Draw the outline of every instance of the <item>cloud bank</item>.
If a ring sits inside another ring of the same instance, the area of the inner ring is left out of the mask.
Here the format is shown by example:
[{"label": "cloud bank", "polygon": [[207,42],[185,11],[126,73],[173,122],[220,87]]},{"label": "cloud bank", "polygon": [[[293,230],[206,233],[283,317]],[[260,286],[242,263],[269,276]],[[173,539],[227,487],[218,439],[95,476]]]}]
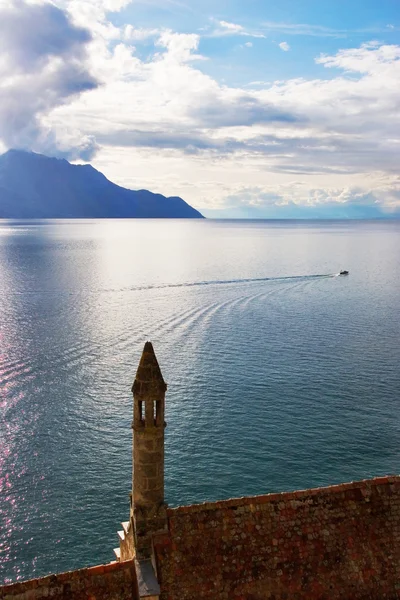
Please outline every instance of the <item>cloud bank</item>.
[{"label": "cloud bank", "polygon": [[[373,42],[315,58],[317,63],[326,73],[326,78],[300,78],[242,86],[227,85],[206,72],[211,58],[203,54],[200,33],[180,33],[163,29],[142,29],[126,23],[117,26],[108,21],[108,12],[123,8],[128,0],[58,0],[57,5],[20,2],[0,9],[1,90],[0,111],[0,134],[5,146],[30,148],[46,153],[88,159],[98,147],[95,165],[117,182],[132,188],[145,187],[168,194],[180,194],[202,210],[244,207],[268,212],[271,206],[364,206],[369,215],[377,208],[390,212],[400,205],[400,184],[397,159],[400,140],[400,46]],[[256,35],[227,19],[215,23],[224,36]],[[314,27],[314,35],[333,33]],[[279,43],[281,50],[290,50],[288,42]],[[302,25],[291,28],[297,33],[307,27]],[[146,53],[139,51],[145,43]]]}]

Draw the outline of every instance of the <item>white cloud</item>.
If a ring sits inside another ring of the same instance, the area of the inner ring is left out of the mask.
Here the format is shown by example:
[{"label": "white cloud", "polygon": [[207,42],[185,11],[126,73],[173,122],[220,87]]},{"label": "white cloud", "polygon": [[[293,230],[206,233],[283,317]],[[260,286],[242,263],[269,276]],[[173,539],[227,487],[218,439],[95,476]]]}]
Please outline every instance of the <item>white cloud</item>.
[{"label": "white cloud", "polygon": [[396,62],[400,60],[400,46],[392,45],[381,45],[378,41],[373,41],[368,43],[362,44],[360,48],[355,48],[340,50],[336,55],[332,56],[321,55],[315,62],[322,64],[327,67],[334,67],[357,73],[370,74],[374,74],[378,75],[384,73],[385,69],[392,71],[394,67],[398,75],[400,72],[400,62]]},{"label": "white cloud", "polygon": [[246,42],[244,45],[245,47],[250,48],[254,45],[253,44],[252,42]]},{"label": "white cloud", "polygon": [[224,21],[219,21],[219,25],[224,29],[226,29],[231,32],[243,32],[244,30],[243,26],[237,24]]},{"label": "white cloud", "polygon": [[106,21],[107,14],[111,12],[115,13],[120,11],[131,3],[133,0],[55,0],[55,3],[62,8],[66,8],[79,24],[93,25],[98,21]]},{"label": "white cloud", "polygon": [[[252,186],[276,195],[279,201],[291,199],[298,204],[322,203],[323,197],[334,203],[340,198],[349,202],[351,198],[376,199],[388,206],[399,204],[399,183],[393,179],[398,170],[397,159],[400,142],[400,104],[396,83],[399,79],[398,46],[387,48],[371,44],[317,59],[327,68],[359,69],[357,78],[340,75],[331,79],[290,80],[278,83],[258,82],[259,89],[247,90],[220,85],[212,78],[198,70],[189,58],[197,53],[198,38],[167,32],[158,40],[160,50],[151,61],[141,61],[122,44],[101,60],[101,69],[106,65],[117,76],[106,85],[72,104],[54,111],[51,120],[55,128],[71,119],[87,134],[95,136],[103,151],[99,153],[96,165],[122,184],[132,187],[145,187],[182,195],[199,207],[226,205],[226,198],[234,196],[244,204],[250,202],[248,194],[236,193],[238,189]],[[137,165],[137,172],[127,177],[131,161]],[[190,172],[192,183],[183,185]],[[156,164],[157,181],[153,181]]]},{"label": "white cloud", "polygon": [[266,21],[260,24],[260,31],[265,34],[272,33],[279,33],[283,35],[312,37],[331,38],[354,38],[354,36],[360,36],[382,34],[388,33],[388,29],[392,31],[399,31],[399,28],[392,25],[386,25],[386,27],[378,26],[366,28],[355,29],[337,28],[332,28],[321,25],[315,25],[304,23],[294,23],[284,22]]},{"label": "white cloud", "polygon": [[159,37],[156,44],[167,49],[167,53],[164,56],[165,61],[166,59],[180,63],[202,59],[206,58],[193,52],[198,48],[200,37],[196,34],[187,34],[175,33],[171,31],[164,31]]},{"label": "white cloud", "polygon": [[158,37],[162,32],[160,29],[136,28],[133,25],[129,24],[124,27],[122,39],[125,41],[141,42],[142,41]]},{"label": "white cloud", "polygon": [[335,29],[317,25],[313,25],[301,23],[288,23],[282,22],[266,21],[261,24],[262,29],[266,32],[277,32],[288,35],[297,35],[315,37],[329,37],[340,38],[348,36],[349,31],[345,29]]},{"label": "white cloud", "polygon": [[286,42],[282,42],[278,44],[281,49],[282,50],[286,52],[290,50],[290,45]]},{"label": "white cloud", "polygon": [[250,37],[257,38],[265,38],[264,33],[259,31],[249,29],[245,29],[242,25],[222,20],[218,21],[212,19],[210,20],[217,25],[209,32],[206,28],[204,35],[210,37],[240,36]]}]

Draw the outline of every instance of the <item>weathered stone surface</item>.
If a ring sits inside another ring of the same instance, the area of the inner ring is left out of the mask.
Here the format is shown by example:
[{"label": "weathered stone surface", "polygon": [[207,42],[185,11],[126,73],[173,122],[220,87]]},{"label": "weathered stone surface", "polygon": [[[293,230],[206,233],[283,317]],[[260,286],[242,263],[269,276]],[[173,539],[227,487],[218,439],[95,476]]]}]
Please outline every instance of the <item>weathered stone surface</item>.
[{"label": "weathered stone surface", "polygon": [[139,600],[139,595],[134,560],[121,563],[112,563],[59,574],[0,587],[0,600],[42,600],[50,598],[54,600]]},{"label": "weathered stone surface", "polygon": [[162,375],[152,344],[148,340],[145,344],[132,388],[132,392],[136,395],[141,396],[145,396],[149,393],[165,393],[167,387]]},{"label": "weathered stone surface", "polygon": [[134,395],[133,448],[133,484],[132,488],[134,537],[135,552],[138,559],[148,559],[151,555],[152,550],[151,533],[166,527],[166,516],[164,504],[164,433],[165,425],[164,418],[166,385],[163,378],[152,345],[146,341],[132,390]]},{"label": "weathered stone surface", "polygon": [[156,577],[154,571],[152,563],[149,559],[145,561],[136,561],[136,568],[140,598],[147,598],[145,599],[158,598],[160,593],[160,588]]},{"label": "weathered stone surface", "polygon": [[168,509],[168,532],[154,537],[157,571],[161,588],[161,600],[350,600],[395,600],[400,598],[400,478],[394,476],[317,489],[239,499]]}]

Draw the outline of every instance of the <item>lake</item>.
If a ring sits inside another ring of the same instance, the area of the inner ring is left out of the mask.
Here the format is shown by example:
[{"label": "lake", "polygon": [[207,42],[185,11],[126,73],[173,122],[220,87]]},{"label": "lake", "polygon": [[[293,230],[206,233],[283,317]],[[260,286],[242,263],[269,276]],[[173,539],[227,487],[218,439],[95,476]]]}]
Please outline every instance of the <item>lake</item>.
[{"label": "lake", "polygon": [[[399,472],[400,446],[400,221],[257,221],[125,220],[14,222],[2,220],[0,226],[0,580],[4,582],[111,561],[120,523],[128,518],[131,480],[132,412],[131,387],[145,340],[152,340],[168,389],[166,400],[166,500],[171,506],[224,498],[320,486]],[[337,276],[340,269],[349,269],[350,276]]]}]

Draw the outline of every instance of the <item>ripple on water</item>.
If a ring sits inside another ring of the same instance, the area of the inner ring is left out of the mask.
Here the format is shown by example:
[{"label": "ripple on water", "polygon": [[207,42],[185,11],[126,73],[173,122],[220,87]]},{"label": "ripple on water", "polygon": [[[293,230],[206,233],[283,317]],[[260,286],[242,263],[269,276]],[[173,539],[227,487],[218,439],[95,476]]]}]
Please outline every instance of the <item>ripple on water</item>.
[{"label": "ripple on water", "polygon": [[[94,225],[57,224],[53,240],[51,225],[32,228],[14,238],[11,232],[0,242],[0,464],[1,578],[9,580],[110,561],[120,521],[127,519],[131,474],[131,386],[144,340],[152,339],[168,387],[166,443],[166,496],[170,505],[323,485],[397,471],[399,456],[399,347],[398,292],[400,277],[396,251],[385,257],[384,269],[370,250],[384,236],[391,249],[398,250],[399,231],[357,228],[298,225],[284,229],[271,224],[219,225],[211,222],[199,228],[189,223],[171,225],[174,234],[151,261],[138,244],[145,230],[151,241],[158,224],[101,224],[103,236]],[[304,277],[302,273],[330,273],[333,257],[357,275],[346,278],[322,276]],[[55,241],[64,235],[62,252]],[[119,235],[108,236],[108,226]]]}]

